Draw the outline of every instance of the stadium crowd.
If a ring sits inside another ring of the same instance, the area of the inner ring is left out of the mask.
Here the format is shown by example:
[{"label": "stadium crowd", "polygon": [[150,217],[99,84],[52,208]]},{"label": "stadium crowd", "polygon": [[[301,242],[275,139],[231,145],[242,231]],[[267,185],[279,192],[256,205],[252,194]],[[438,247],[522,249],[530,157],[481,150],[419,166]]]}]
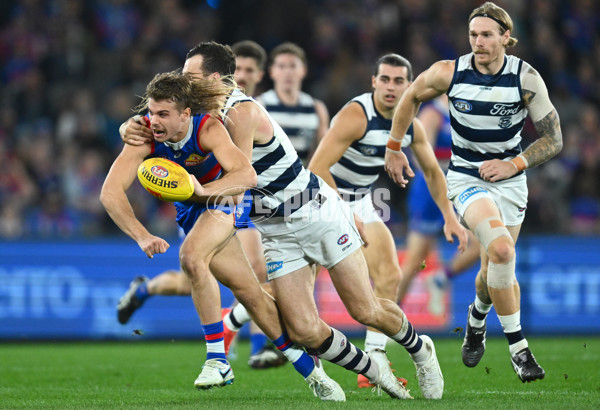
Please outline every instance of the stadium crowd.
[{"label": "stadium crowd", "polygon": [[[330,0],[290,1],[262,0],[242,2],[176,0],[154,1],[112,0],[19,0],[0,4],[0,164],[0,239],[94,236],[118,232],[97,199],[109,165],[122,147],[117,127],[130,116],[148,81],[157,73],[179,68],[187,51],[198,42],[212,39],[226,43],[252,38],[268,50],[285,41],[294,41],[307,51],[310,69],[303,89],[325,102],[331,112],[336,112],[350,98],[368,90],[372,62],[384,52],[397,52],[411,59],[416,75],[438,59],[452,59],[469,51],[464,16],[483,1],[387,0],[350,1]],[[537,68],[544,78],[561,119],[565,147],[557,158],[529,171],[529,206],[522,232],[600,235],[600,14],[593,0],[500,0],[496,2],[512,15],[519,44],[510,50]],[[130,199],[138,218],[159,235],[174,234],[173,207],[150,198],[137,183],[133,185]],[[398,212],[391,222],[399,225],[394,233],[403,233],[403,194],[394,188],[391,203]],[[536,136],[531,122],[524,129],[525,144]],[[269,80],[264,80],[258,92],[269,89]]]}]

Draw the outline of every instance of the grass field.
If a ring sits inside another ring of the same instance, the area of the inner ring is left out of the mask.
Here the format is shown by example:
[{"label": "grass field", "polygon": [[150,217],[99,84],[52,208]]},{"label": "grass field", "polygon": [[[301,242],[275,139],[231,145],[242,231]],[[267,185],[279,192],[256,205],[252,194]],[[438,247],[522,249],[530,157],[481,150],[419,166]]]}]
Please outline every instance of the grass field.
[{"label": "grass field", "polygon": [[511,368],[505,339],[489,339],[486,353],[479,366],[470,370],[462,364],[460,356],[461,337],[449,338],[435,338],[437,353],[445,378],[445,395],[441,401],[424,400],[419,390],[414,368],[405,352],[397,345],[388,345],[388,354],[398,375],[406,377],[415,400],[407,401],[393,400],[386,395],[378,396],[369,389],[356,389],[356,375],[326,362],[326,371],[341,384],[347,395],[347,403],[323,403],[316,398],[289,363],[279,369],[253,370],[246,365],[249,347],[245,341],[238,344],[238,358],[232,361],[236,378],[234,385],[198,392],[192,385],[205,358],[203,342],[178,341],[146,342],[142,336],[132,337],[131,342],[115,343],[88,342],[84,343],[0,344],[0,408],[74,408],[132,408],[297,409],[320,408],[382,409],[402,407],[417,409],[451,408],[514,409],[600,409],[600,337],[587,336],[563,338],[529,338],[531,349],[547,372],[544,380],[526,384],[520,382]]}]

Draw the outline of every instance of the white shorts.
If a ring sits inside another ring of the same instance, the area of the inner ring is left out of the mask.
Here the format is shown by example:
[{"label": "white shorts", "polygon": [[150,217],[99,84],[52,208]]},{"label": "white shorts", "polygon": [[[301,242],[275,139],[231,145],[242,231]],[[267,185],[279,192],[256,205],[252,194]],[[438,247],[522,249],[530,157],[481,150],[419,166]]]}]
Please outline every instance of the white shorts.
[{"label": "white shorts", "polygon": [[319,218],[311,218],[310,222],[300,229],[278,235],[271,233],[261,236],[266,258],[268,279],[272,280],[298,270],[310,264],[316,263],[328,268],[332,267],[361,247],[363,243],[355,225],[353,213],[348,206],[337,194],[333,189],[325,185],[321,187],[320,194],[327,199],[321,202],[318,212]]},{"label": "white shorts", "polygon": [[383,222],[379,214],[373,205],[372,195],[370,192],[360,199],[353,201],[346,201],[352,211],[357,215],[358,215],[364,224],[367,224],[375,222]]},{"label": "white shorts", "polygon": [[463,217],[468,206],[476,200],[482,198],[489,198],[495,203],[500,212],[503,223],[507,226],[516,226],[522,224],[527,206],[528,189],[525,173],[507,180],[496,182],[488,182],[478,178],[462,173],[450,170],[447,175],[448,189],[448,198],[452,201],[460,216]]}]

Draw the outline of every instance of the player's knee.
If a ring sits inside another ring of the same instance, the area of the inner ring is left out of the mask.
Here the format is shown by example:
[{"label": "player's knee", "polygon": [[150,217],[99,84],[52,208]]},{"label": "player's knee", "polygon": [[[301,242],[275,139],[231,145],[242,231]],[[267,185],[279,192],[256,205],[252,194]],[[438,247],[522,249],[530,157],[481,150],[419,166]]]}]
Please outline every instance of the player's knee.
[{"label": "player's knee", "polygon": [[194,256],[192,252],[187,252],[182,249],[179,256],[181,267],[183,271],[191,281],[201,280],[205,274],[209,272],[208,269],[208,265],[198,258]]},{"label": "player's knee", "polygon": [[513,258],[514,260],[515,252],[514,245],[512,239],[504,236],[501,236],[490,243],[488,250],[488,256],[490,261],[497,264],[505,264],[509,263]]}]

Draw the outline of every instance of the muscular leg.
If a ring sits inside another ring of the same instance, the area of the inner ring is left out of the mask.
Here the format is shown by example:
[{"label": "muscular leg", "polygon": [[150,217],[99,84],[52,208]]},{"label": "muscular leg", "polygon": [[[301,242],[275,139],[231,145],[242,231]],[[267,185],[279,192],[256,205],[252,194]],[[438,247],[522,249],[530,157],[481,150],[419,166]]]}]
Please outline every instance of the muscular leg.
[{"label": "muscular leg", "polygon": [[191,285],[189,280],[183,272],[174,270],[170,270],[162,273],[149,280],[147,283],[148,294],[153,295],[172,295],[189,296],[191,293]]},{"label": "muscular leg", "polygon": [[[367,263],[369,275],[373,284],[374,292],[377,297],[395,301],[398,288],[401,282],[402,272],[399,265],[394,239],[389,230],[384,223],[378,221],[370,223],[364,225],[366,235],[369,239],[369,246],[361,248]],[[376,329],[368,326],[365,341],[365,351],[368,352],[374,348],[385,350],[387,339],[388,338]]]}]

